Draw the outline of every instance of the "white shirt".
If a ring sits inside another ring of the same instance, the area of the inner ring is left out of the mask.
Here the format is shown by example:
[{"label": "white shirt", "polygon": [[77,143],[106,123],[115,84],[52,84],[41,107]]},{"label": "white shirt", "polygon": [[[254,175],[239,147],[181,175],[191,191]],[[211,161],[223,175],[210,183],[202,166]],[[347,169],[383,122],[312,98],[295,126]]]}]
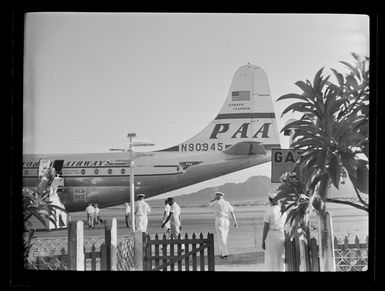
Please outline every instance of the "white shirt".
[{"label": "white shirt", "polygon": [[170,208],[172,207],[168,204],[166,204],[164,208],[164,220],[166,220],[170,213]]},{"label": "white shirt", "polygon": [[131,213],[131,209],[129,204],[126,204],[125,214],[127,215],[127,214]]},{"label": "white shirt", "polygon": [[175,201],[170,207],[170,214],[171,212],[170,222],[174,224],[177,223],[181,224],[180,223],[180,221],[179,217],[181,213],[181,210],[179,206]]},{"label": "white shirt", "polygon": [[269,229],[276,230],[283,230],[286,220],[286,216],[287,218],[286,212],[281,215],[281,208],[279,205],[269,206],[265,213],[264,217],[264,221],[265,223],[269,223]]},{"label": "white shirt", "polygon": [[135,203],[135,215],[139,216],[143,215],[147,216],[150,212],[151,210],[148,204],[148,203],[143,200],[140,200]]},{"label": "white shirt", "polygon": [[231,214],[234,210],[233,206],[227,201],[226,201],[222,198],[218,200],[216,200],[214,201],[209,203],[209,207],[213,207],[214,208],[214,212],[216,217],[223,217],[229,219],[229,218]]},{"label": "white shirt", "polygon": [[95,209],[92,205],[88,205],[90,206],[87,206],[86,211],[87,214],[91,214],[95,213]]},{"label": "white shirt", "polygon": [[95,215],[98,216],[100,211],[101,210],[97,207],[94,208],[95,212]]}]

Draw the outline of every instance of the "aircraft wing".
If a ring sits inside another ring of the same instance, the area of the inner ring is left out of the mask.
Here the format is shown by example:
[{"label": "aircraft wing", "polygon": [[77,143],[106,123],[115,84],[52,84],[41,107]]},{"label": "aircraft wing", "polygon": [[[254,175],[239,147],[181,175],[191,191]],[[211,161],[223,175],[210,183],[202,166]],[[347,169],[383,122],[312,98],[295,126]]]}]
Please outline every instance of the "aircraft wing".
[{"label": "aircraft wing", "polygon": [[259,142],[246,141],[244,142],[240,142],[233,145],[223,151],[224,153],[232,155],[250,155],[254,154],[259,155],[264,155],[266,152],[264,146]]}]

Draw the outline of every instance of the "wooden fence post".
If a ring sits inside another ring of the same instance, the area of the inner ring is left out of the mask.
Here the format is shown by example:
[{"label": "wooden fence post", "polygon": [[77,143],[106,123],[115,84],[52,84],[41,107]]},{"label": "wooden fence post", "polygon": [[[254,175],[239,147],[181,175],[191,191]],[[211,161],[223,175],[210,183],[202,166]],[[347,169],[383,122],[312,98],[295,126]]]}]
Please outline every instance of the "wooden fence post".
[{"label": "wooden fence post", "polygon": [[134,234],[134,246],[135,266],[135,270],[140,270],[140,271],[144,270],[144,257],[145,237],[145,233],[144,233],[141,231],[135,231]]},{"label": "wooden fence post", "polygon": [[[174,244],[173,240],[175,239],[173,235],[171,235],[170,246],[170,257],[174,257],[175,253],[174,255]],[[174,263],[170,265],[170,271],[174,271],[174,267],[175,265]]]},{"label": "wooden fence post", "polygon": [[100,255],[101,266],[101,270],[117,270],[117,227],[116,218],[112,218],[111,226],[107,226],[106,220],[104,221],[105,225],[105,240],[103,244],[101,245],[100,250],[101,254]]},{"label": "wooden fence post", "polygon": [[111,226],[106,225],[105,230],[105,239],[106,255],[107,261],[106,259],[107,266],[107,270],[111,270],[111,258],[110,254],[111,248]]},{"label": "wooden fence post", "polygon": [[[185,249],[185,253],[188,253],[189,251],[189,245],[187,241],[188,239],[188,235],[189,234],[185,233],[185,239],[184,237],[185,241],[184,247]],[[189,271],[189,258],[190,257],[186,256],[185,261],[185,271]],[[209,259],[210,261],[210,256]],[[210,251],[209,252],[210,254]]]},{"label": "wooden fence post", "polygon": [[[163,240],[162,249],[162,253],[163,257],[162,264],[163,265],[167,264],[167,259],[165,259],[170,248],[169,247],[166,243],[167,238],[165,233],[164,235],[163,233]],[[169,267],[165,267],[164,266],[163,271],[167,271],[167,268]]]},{"label": "wooden fence post", "polygon": [[152,270],[152,257],[151,259],[152,253],[152,248],[150,243],[149,245],[149,242],[151,239],[150,235],[146,233],[144,243],[145,241],[144,247],[145,249],[144,254],[145,252],[145,257],[146,261],[145,270]]},{"label": "wooden fence post", "polygon": [[104,232],[105,238],[104,243],[101,244],[100,249],[101,254],[100,255],[100,263],[101,269],[102,271],[109,270],[110,262],[109,250],[110,248],[109,247],[111,243],[110,228],[112,228],[107,225],[107,220],[104,220],[104,222],[105,234]]},{"label": "wooden fence post", "polygon": [[91,250],[91,270],[94,271],[96,270],[96,251],[95,244],[93,244]]},{"label": "wooden fence post", "polygon": [[[160,264],[159,257],[160,255],[159,250],[159,246],[160,248],[159,244],[155,244],[154,249],[155,247],[155,260],[154,265],[155,263],[155,268],[158,268]],[[159,238],[158,234],[155,234],[154,240],[157,241],[159,240]]]},{"label": "wooden fence post", "polygon": [[[199,253],[200,267],[200,271],[204,271],[204,264],[205,266],[204,257],[204,249],[202,249],[202,251],[201,249]],[[200,233],[199,239],[203,240],[203,235],[204,234]],[[205,244],[201,243],[200,242],[199,247],[201,247]]]},{"label": "wooden fence post", "polygon": [[215,271],[215,267],[214,250],[214,238],[213,233],[208,233],[207,238],[209,239],[208,246],[208,271]]},{"label": "wooden fence post", "polygon": [[100,247],[100,269],[103,271],[108,270],[108,261],[107,256],[108,252],[107,249],[107,245],[104,243],[102,243]]},{"label": "wooden fence post", "polygon": [[[179,232],[178,237],[177,252],[177,254],[179,257],[182,253],[182,248],[181,235]],[[179,260],[178,263],[178,271],[182,271],[182,260]]]},{"label": "wooden fence post", "polygon": [[70,221],[68,227],[68,250],[69,266],[69,270],[73,270],[84,271],[85,268],[84,263],[84,252],[83,221]]},{"label": "wooden fence post", "polygon": [[[193,271],[197,271],[197,256],[195,250],[196,252],[196,243],[194,243],[196,242],[192,243],[192,251],[194,252],[192,256],[192,269]],[[192,239],[195,240],[196,240],[196,236],[194,232],[192,235]]]},{"label": "wooden fence post", "polygon": [[[167,259],[164,258],[167,256],[169,247],[167,247],[169,246],[165,243],[167,238],[165,233],[164,235],[163,233],[163,239],[162,237],[163,242],[162,247],[162,256],[164,257],[162,261],[162,263],[163,265],[167,263]],[[165,267],[161,270],[166,271],[167,271],[167,267]]]},{"label": "wooden fence post", "polygon": [[110,258],[110,266],[109,270],[116,271],[117,269],[117,223],[116,218],[112,218],[112,221],[110,231],[110,250],[109,254]]}]

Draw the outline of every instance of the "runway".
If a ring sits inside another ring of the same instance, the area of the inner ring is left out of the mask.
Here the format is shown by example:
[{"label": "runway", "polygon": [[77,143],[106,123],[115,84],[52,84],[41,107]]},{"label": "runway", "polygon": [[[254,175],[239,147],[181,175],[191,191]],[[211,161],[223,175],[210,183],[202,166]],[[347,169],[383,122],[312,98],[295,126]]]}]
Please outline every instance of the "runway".
[{"label": "runway", "polygon": [[[261,256],[257,254],[263,253],[261,245],[263,226],[263,215],[267,206],[263,205],[253,205],[249,206],[234,206],[236,215],[240,226],[236,230],[232,222],[230,228],[228,239],[228,245],[229,253],[238,255],[243,254],[254,254],[256,259],[261,260]],[[339,239],[349,234],[349,239],[354,240],[355,234],[362,240],[364,240],[369,231],[368,216],[366,212],[344,205],[329,204],[328,209],[332,215],[333,227],[334,235]],[[212,210],[206,207],[181,208],[182,223],[182,227],[181,235],[196,233],[198,236],[201,232],[206,236],[208,232],[213,233],[216,242],[216,235],[214,227],[214,216]],[[123,207],[101,209],[100,213],[103,218],[110,222],[113,217],[117,218],[118,235],[124,235],[131,231],[125,226],[124,211]],[[161,228],[163,208],[153,207],[149,218],[149,222],[147,232],[152,235],[159,234],[163,234],[163,229]],[[71,213],[71,220],[83,220],[85,225],[84,232],[84,236],[103,236],[105,230],[101,229],[94,229],[88,230],[85,213],[83,212]],[[58,230],[56,231],[40,231],[36,233],[36,237],[67,237],[67,230]],[[311,220],[310,225],[313,229],[312,234],[317,235],[316,229],[318,224],[315,215]],[[217,256],[219,252],[217,243],[215,243],[215,253]]]}]

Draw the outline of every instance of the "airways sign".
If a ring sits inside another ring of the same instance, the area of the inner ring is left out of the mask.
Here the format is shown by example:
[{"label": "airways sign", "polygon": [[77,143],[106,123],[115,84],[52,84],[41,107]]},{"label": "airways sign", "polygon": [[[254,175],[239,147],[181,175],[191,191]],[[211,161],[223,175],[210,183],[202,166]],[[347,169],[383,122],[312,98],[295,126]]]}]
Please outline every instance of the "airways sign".
[{"label": "airways sign", "polygon": [[282,149],[274,148],[276,149],[272,149],[272,155],[271,178],[271,182],[274,183],[280,183],[280,176],[286,172],[290,172],[294,169],[294,164],[297,159],[302,153],[302,151],[295,151],[292,149]]}]

